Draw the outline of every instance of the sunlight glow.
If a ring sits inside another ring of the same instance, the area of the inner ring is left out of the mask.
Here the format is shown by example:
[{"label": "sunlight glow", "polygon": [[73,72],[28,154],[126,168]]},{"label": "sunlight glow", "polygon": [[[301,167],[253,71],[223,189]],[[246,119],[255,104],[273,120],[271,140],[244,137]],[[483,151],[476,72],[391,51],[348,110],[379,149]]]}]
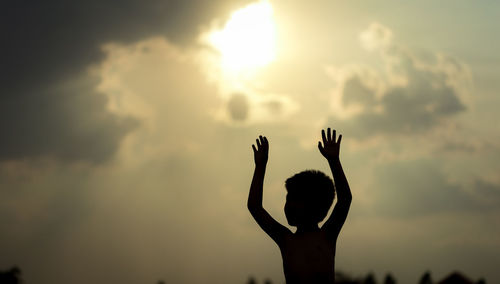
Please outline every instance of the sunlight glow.
[{"label": "sunlight glow", "polygon": [[271,4],[266,1],[261,1],[249,5],[233,13],[223,29],[218,31],[213,32],[210,36],[210,43],[221,53],[222,66],[225,70],[233,72],[253,70],[266,65],[274,60],[276,55],[276,28],[273,16],[273,10]]}]

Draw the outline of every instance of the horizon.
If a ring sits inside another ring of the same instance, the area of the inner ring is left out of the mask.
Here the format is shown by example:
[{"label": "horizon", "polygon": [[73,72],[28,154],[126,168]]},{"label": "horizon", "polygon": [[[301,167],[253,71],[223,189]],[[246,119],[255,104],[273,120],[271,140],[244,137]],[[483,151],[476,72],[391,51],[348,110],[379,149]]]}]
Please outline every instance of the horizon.
[{"label": "horizon", "polygon": [[118,5],[111,1],[60,2],[51,0],[31,3],[10,0],[0,11],[4,41],[0,49],[0,253],[0,272],[17,264],[26,283],[154,283],[163,278],[174,283],[236,283],[254,275],[268,277],[276,284],[284,281],[281,255],[277,246],[257,226],[246,206],[253,169],[252,144],[259,135],[266,135],[271,146],[264,188],[264,206],[277,221],[288,227],[283,210],[286,178],[305,169],[316,169],[332,175],[317,148],[321,129],[332,127],[343,137],[340,157],[353,194],[352,208],[337,242],[336,269],[354,275],[391,273],[401,283],[414,283],[427,270],[437,279],[458,270],[474,280],[484,278],[490,283],[500,283],[497,265],[500,261],[500,146],[498,116],[500,82],[499,23],[500,2],[455,0],[436,1],[313,1],[191,1],[127,0]]}]

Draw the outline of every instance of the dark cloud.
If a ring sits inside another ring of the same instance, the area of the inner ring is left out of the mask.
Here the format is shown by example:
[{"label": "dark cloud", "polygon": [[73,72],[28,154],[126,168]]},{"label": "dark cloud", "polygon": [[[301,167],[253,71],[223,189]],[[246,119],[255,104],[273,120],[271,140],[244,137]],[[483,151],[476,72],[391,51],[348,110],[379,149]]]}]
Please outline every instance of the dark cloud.
[{"label": "dark cloud", "polygon": [[249,109],[249,105],[247,97],[245,95],[236,93],[232,95],[228,102],[228,106],[227,104],[228,110],[230,115],[233,120],[241,121],[245,120],[248,116]]},{"label": "dark cloud", "polygon": [[40,91],[33,95],[9,99],[4,99],[0,107],[0,128],[2,135],[0,142],[0,160],[9,160],[38,157],[55,157],[65,162],[82,161],[97,163],[105,161],[114,154],[121,139],[130,131],[138,125],[138,121],[129,117],[120,117],[109,112],[106,108],[107,98],[103,95],[94,91],[95,81],[74,83],[70,87],[53,90]]},{"label": "dark cloud", "polygon": [[[400,87],[389,90],[379,102],[373,106],[381,107],[380,109],[374,108],[366,111],[357,115],[348,122],[346,126],[352,129],[350,133],[358,137],[382,133],[395,134],[409,134],[432,128],[440,123],[441,119],[464,110],[465,108],[458,99],[453,90],[446,88],[439,90],[434,90],[434,92],[416,93],[409,89]],[[346,97],[351,94],[345,93]]]},{"label": "dark cloud", "polygon": [[476,198],[482,202],[484,209],[498,208],[500,204],[500,184],[498,184],[480,179],[477,179],[473,185],[474,193],[476,194]]},{"label": "dark cloud", "polygon": [[[426,63],[414,56],[412,52],[391,42],[388,36],[381,38],[380,30],[385,28],[379,25],[376,30],[363,33],[363,39],[370,48],[377,48],[384,62],[387,72],[373,75],[374,72],[351,72],[340,80],[338,97],[341,109],[356,109],[354,113],[346,119],[331,118],[334,124],[345,129],[345,132],[358,137],[363,137],[380,134],[409,134],[426,130],[441,124],[443,120],[464,111],[466,107],[461,98],[461,92],[465,92],[454,82],[460,80],[466,71],[464,66],[452,58],[435,55],[435,60],[430,63]],[[388,31],[382,34],[392,34]]]},{"label": "dark cloud", "polygon": [[266,103],[266,105],[267,109],[272,113],[276,115],[280,115],[283,111],[284,105],[283,107],[283,102],[282,102],[278,100],[272,100]]},{"label": "dark cloud", "polygon": [[374,91],[365,85],[360,77],[356,76],[352,76],[352,77],[345,81],[344,86],[342,99],[342,103],[346,106],[350,106],[354,103],[361,103],[365,105],[369,105],[375,103]]},{"label": "dark cloud", "polygon": [[458,212],[494,210],[500,205],[500,185],[487,182],[481,179],[477,179],[471,185],[459,184],[449,181],[438,165],[429,160],[418,160],[416,161],[400,161],[378,167],[375,171],[375,188],[378,189],[377,200],[375,205],[377,212],[388,215],[408,217],[428,215],[440,212]]},{"label": "dark cloud", "polygon": [[38,89],[40,85],[44,85],[72,77],[90,64],[97,62],[104,56],[99,47],[103,43],[113,41],[128,43],[156,35],[164,35],[171,41],[183,44],[191,43],[197,38],[201,25],[207,25],[214,17],[224,17],[230,10],[243,2],[222,0],[216,1],[165,1],[155,0],[141,1],[135,0],[117,1],[53,1],[9,1],[3,4],[0,15],[3,43],[0,47],[2,63],[0,89],[12,91],[22,89]]},{"label": "dark cloud", "polygon": [[440,124],[441,120],[465,110],[465,106],[460,100],[456,90],[446,84],[445,79],[438,80],[431,74],[419,74],[426,71],[417,71],[412,64],[406,67],[411,68],[411,72],[428,79],[408,77],[408,85],[391,87],[385,90],[381,96],[377,97],[377,90],[372,89],[363,83],[363,79],[355,75],[345,81],[345,86],[342,96],[342,104],[346,107],[353,104],[363,106],[363,111],[342,122],[347,131],[351,134],[360,137],[382,133],[395,134],[406,134],[426,130]]},{"label": "dark cloud", "polygon": [[[163,35],[171,41],[181,45],[194,43],[202,25],[208,25],[212,19],[227,16],[228,12],[244,2],[223,0],[217,1],[140,1],[136,0],[120,1],[6,1],[0,10],[0,33],[3,39],[0,48],[0,108],[2,119],[0,130],[2,137],[0,152],[0,160],[47,155],[69,160],[80,159],[95,161],[108,159],[116,149],[120,141],[132,127],[131,118],[122,118],[108,112],[105,108],[106,100],[94,91],[97,82],[85,86],[72,85],[74,81],[86,77],[87,68],[105,58],[100,45],[109,42],[131,43],[154,35]],[[84,149],[83,144],[94,149]]]}]

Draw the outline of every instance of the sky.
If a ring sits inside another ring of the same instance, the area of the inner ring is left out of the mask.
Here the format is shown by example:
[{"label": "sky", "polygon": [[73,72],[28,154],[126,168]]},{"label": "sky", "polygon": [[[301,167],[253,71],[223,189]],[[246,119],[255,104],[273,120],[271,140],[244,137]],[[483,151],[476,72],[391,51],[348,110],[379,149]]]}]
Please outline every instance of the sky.
[{"label": "sky", "polygon": [[317,169],[329,174],[328,165],[317,149],[321,128],[332,127],[342,134],[341,160],[353,194],[352,208],[337,243],[336,269],[357,277],[373,272],[380,281],[389,271],[402,283],[415,283],[426,270],[437,280],[457,269],[475,280],[485,278],[489,284],[500,282],[497,266],[500,261],[500,129],[498,122],[500,59],[500,3],[496,1],[445,0],[441,1],[227,1],[178,0],[74,1],[6,1],[0,10],[0,134],[0,271],[18,265],[26,283],[157,283],[244,283],[249,276],[284,283],[280,249],[261,231],[245,207],[254,166],[251,145],[259,134],[267,135],[271,148],[264,189],[264,207],[284,225],[285,179],[304,169]]}]

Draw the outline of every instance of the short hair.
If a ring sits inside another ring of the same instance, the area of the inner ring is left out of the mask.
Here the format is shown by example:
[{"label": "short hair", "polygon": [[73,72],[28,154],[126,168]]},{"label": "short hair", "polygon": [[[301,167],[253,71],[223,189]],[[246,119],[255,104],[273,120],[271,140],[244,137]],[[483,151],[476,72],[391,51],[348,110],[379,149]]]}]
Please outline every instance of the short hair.
[{"label": "short hair", "polygon": [[331,178],[322,172],[315,170],[306,170],[292,176],[285,181],[285,185],[287,192],[295,198],[298,198],[305,203],[306,208],[311,212],[313,218],[320,222],[325,218],[333,202],[335,195],[335,187]]}]

